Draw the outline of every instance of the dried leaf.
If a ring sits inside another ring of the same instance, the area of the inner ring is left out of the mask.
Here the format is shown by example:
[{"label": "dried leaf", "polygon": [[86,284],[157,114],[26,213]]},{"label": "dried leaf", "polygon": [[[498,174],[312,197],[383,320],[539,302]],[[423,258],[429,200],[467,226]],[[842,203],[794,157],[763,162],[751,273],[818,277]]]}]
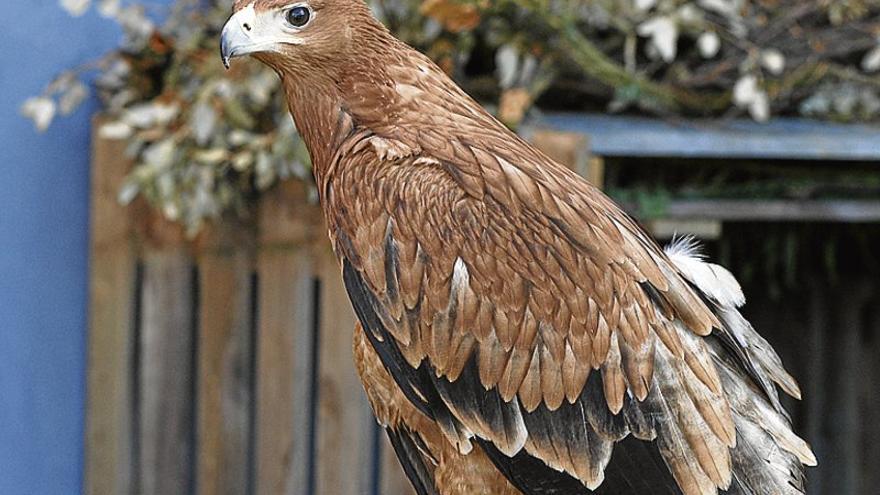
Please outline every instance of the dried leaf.
[{"label": "dried leaf", "polygon": [[439,22],[444,28],[451,32],[459,32],[473,30],[480,22],[481,18],[478,9],[473,5],[465,4],[461,4],[452,0],[425,0],[421,7],[422,14],[433,18]]}]

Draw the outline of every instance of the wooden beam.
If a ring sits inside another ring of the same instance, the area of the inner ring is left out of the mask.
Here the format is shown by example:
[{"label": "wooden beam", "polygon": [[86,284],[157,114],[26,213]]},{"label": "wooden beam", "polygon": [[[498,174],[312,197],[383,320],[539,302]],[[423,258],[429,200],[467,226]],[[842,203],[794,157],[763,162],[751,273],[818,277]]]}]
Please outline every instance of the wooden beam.
[{"label": "wooden beam", "polygon": [[722,223],[717,220],[695,219],[676,219],[663,218],[659,219],[654,219],[644,222],[644,227],[657,239],[671,239],[678,235],[692,235],[705,240],[714,240],[720,238],[722,233]]},{"label": "wooden beam", "polygon": [[135,312],[136,257],[131,238],[131,224],[128,213],[117,201],[118,193],[132,163],[123,158],[126,142],[98,138],[97,131],[103,123],[100,119],[94,119],[93,126],[91,179],[90,236],[89,334],[88,339],[87,403],[83,491],[86,495],[129,494],[134,492],[132,485],[133,377],[131,364],[135,326]]},{"label": "wooden beam", "polygon": [[[699,200],[676,200],[669,203],[660,218],[667,219],[702,219],[726,221],[780,221],[813,222],[866,223],[880,222],[880,201],[858,200],[738,200],[703,199]],[[623,204],[624,208],[636,217],[640,215],[636,204]]]},{"label": "wooden beam", "polygon": [[768,123],[758,123],[747,119],[729,120],[664,120],[655,118],[593,114],[552,113],[543,115],[528,125],[532,128],[544,128],[587,135],[592,139],[592,154],[608,157],[664,157],[722,159],[772,159],[880,161],[880,127],[858,124],[838,124],[805,119],[775,119]]}]

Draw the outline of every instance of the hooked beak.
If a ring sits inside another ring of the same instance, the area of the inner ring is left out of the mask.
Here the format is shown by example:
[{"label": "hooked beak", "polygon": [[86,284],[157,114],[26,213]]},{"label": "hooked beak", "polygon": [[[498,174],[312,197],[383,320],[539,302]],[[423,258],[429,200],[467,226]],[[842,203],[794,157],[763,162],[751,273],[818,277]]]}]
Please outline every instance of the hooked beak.
[{"label": "hooked beak", "polygon": [[260,39],[255,33],[257,18],[253,2],[251,4],[232,15],[223,28],[220,42],[221,56],[224,66],[228,69],[230,65],[231,59],[249,54],[271,50],[277,45],[273,40]]}]

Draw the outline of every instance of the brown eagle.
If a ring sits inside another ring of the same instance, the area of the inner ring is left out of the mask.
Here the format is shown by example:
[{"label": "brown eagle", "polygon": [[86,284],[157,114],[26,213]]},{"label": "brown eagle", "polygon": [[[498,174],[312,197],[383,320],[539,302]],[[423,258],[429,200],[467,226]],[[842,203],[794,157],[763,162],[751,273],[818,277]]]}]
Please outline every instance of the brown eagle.
[{"label": "brown eagle", "polygon": [[663,250],[603,193],[514,134],[476,103],[427,57],[394,38],[361,0],[237,0],[220,42],[224,63],[237,56],[253,55],[280,75],[290,111],[311,155],[320,200],[348,294],[360,323],[354,331],[355,360],[370,402],[418,494],[468,495],[479,494],[791,494],[804,492],[804,467],[816,463],[809,446],[793,433],[775,386],[797,397],[800,390],[771,347],[736,310],[745,302],[738,284],[724,268],[703,261],[686,242]]}]

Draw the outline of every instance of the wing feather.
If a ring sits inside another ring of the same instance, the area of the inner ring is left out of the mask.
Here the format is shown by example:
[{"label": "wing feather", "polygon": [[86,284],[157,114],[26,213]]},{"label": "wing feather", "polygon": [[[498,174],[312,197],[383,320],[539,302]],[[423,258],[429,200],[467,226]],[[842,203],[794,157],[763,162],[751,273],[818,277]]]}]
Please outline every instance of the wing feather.
[{"label": "wing feather", "polygon": [[[756,410],[732,412],[712,341],[716,334],[735,343],[751,342],[741,361],[756,362],[766,373],[754,374],[775,405],[774,381],[790,392],[797,389],[766,342],[753,337],[754,330],[726,310],[729,293],[702,289],[700,282],[709,277],[702,266],[685,266],[663,251],[602,193],[525,143],[476,108],[473,120],[456,121],[439,101],[428,100],[413,117],[419,138],[356,115],[352,120],[370,126],[374,146],[347,147],[358,152],[337,158],[347,164],[334,180],[332,198],[345,209],[329,207],[334,247],[354,283],[346,284],[373,345],[409,399],[421,404],[462,452],[470,449],[472,437],[514,462],[523,453],[571,476],[590,489],[600,486],[615,443],[629,436],[656,443],[661,456],[684,494],[713,493],[734,483],[731,450],[736,444],[738,419]],[[805,452],[790,430],[752,416],[773,441],[794,452]],[[358,185],[382,180],[378,199],[361,193]]]}]

